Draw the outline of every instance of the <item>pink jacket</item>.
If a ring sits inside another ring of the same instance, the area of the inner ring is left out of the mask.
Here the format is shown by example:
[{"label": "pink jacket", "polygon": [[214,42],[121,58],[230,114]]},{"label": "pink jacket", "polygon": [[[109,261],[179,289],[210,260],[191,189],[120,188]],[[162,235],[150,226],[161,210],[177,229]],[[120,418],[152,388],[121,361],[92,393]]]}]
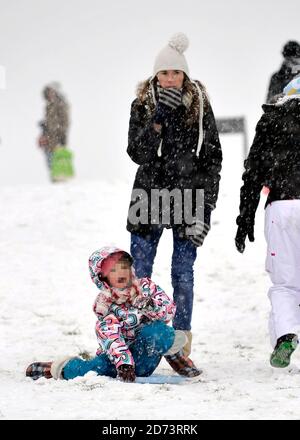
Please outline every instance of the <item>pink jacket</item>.
[{"label": "pink jacket", "polygon": [[105,247],[93,253],[89,260],[89,267],[92,280],[96,284],[100,291],[97,296],[94,303],[93,309],[98,318],[96,325],[96,334],[99,345],[98,354],[106,353],[117,368],[123,364],[135,365],[130,349],[130,345],[135,339],[136,331],[140,329],[145,324],[155,320],[161,320],[167,323],[174,317],[176,308],[174,303],[158,285],[148,278],[136,279],[133,268],[133,282],[131,287],[126,289],[119,289],[111,288],[108,284],[101,280],[101,265],[105,258],[113,253],[122,251],[117,248]]}]

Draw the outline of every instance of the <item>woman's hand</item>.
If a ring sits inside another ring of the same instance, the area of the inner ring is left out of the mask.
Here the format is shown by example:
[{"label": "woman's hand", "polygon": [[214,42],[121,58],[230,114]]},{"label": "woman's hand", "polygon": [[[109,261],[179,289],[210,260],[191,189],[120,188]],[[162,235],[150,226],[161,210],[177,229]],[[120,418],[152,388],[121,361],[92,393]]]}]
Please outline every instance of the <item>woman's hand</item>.
[{"label": "woman's hand", "polygon": [[164,105],[174,110],[175,109],[182,104],[182,93],[181,89],[175,88],[162,88],[161,86],[157,86],[159,99],[159,103]]},{"label": "woman's hand", "polygon": [[[170,115],[172,111],[182,104],[182,93],[180,89],[174,88],[163,88],[158,85],[158,92],[159,98],[158,102],[156,106],[154,117],[154,125],[161,126],[164,122]],[[155,131],[160,131],[160,127],[154,128],[157,130]]]}]

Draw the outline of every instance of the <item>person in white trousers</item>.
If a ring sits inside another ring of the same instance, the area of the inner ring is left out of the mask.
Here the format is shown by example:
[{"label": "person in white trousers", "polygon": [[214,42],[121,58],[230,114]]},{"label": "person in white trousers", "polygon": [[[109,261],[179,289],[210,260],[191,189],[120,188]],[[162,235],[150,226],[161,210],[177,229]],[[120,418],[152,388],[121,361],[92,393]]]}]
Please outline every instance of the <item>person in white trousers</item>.
[{"label": "person in white trousers", "polygon": [[238,227],[235,239],[237,250],[243,254],[245,247],[245,240],[254,241],[254,226],[255,214],[263,186],[267,186],[270,190],[266,204],[265,215],[265,236],[267,244],[266,270],[269,274],[272,284],[268,294],[271,304],[271,310],[269,320],[270,339],[273,350],[269,361],[273,367],[283,368],[289,366],[291,356],[297,346],[300,332],[300,76],[292,80],[278,97],[274,104],[263,104],[264,112],[257,125],[255,137],[248,156],[245,162],[245,170],[240,195],[240,214],[236,220]]}]

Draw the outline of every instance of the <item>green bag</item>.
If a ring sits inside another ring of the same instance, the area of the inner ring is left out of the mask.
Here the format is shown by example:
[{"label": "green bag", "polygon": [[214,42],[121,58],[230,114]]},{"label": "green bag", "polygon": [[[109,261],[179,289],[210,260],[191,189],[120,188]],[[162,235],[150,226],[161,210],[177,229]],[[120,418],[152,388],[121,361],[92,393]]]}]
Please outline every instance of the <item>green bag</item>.
[{"label": "green bag", "polygon": [[51,177],[53,181],[65,181],[74,176],[73,161],[73,155],[71,151],[65,147],[56,147],[54,151],[52,156],[51,169]]}]

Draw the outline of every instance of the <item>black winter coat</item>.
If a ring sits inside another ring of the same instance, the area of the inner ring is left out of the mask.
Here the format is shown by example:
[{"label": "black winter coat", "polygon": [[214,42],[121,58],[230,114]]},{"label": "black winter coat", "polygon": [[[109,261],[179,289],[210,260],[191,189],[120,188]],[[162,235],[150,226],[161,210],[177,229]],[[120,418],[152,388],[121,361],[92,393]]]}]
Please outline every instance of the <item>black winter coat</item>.
[{"label": "black winter coat", "polygon": [[264,113],[258,123],[256,129],[256,134],[248,156],[245,162],[245,171],[243,175],[244,184],[241,189],[240,210],[240,216],[247,222],[254,224],[255,213],[260,199],[260,193],[263,186],[267,186],[270,190],[266,204],[266,207],[271,201],[294,199],[300,199],[300,99],[294,98],[285,101],[283,100],[274,105],[263,105]]},{"label": "black winter coat", "polygon": [[[132,160],[139,165],[135,179],[133,189],[143,189],[147,194],[150,203],[151,189],[166,189],[170,191],[176,188],[180,189],[183,195],[183,189],[204,189],[204,199],[207,211],[215,207],[218,195],[222,155],[218,134],[212,109],[208,103],[203,118],[204,139],[198,158],[196,152],[198,143],[199,127],[198,121],[190,125],[186,124],[186,108],[182,105],[172,111],[172,115],[162,129],[161,134],[155,131],[153,125],[153,116],[149,116],[146,105],[136,98],[132,103],[129,128],[128,145],[127,151]],[[128,231],[144,236],[150,233],[156,226],[151,224],[150,213],[150,206],[148,203],[148,219],[147,224],[132,224],[128,218],[127,227]],[[186,225],[183,220],[181,225],[175,225],[171,220],[171,224],[163,224],[167,227],[175,227],[183,236]],[[157,154],[162,138],[161,157]],[[130,209],[135,202],[131,201]],[[194,214],[195,202],[192,209]]]}]

